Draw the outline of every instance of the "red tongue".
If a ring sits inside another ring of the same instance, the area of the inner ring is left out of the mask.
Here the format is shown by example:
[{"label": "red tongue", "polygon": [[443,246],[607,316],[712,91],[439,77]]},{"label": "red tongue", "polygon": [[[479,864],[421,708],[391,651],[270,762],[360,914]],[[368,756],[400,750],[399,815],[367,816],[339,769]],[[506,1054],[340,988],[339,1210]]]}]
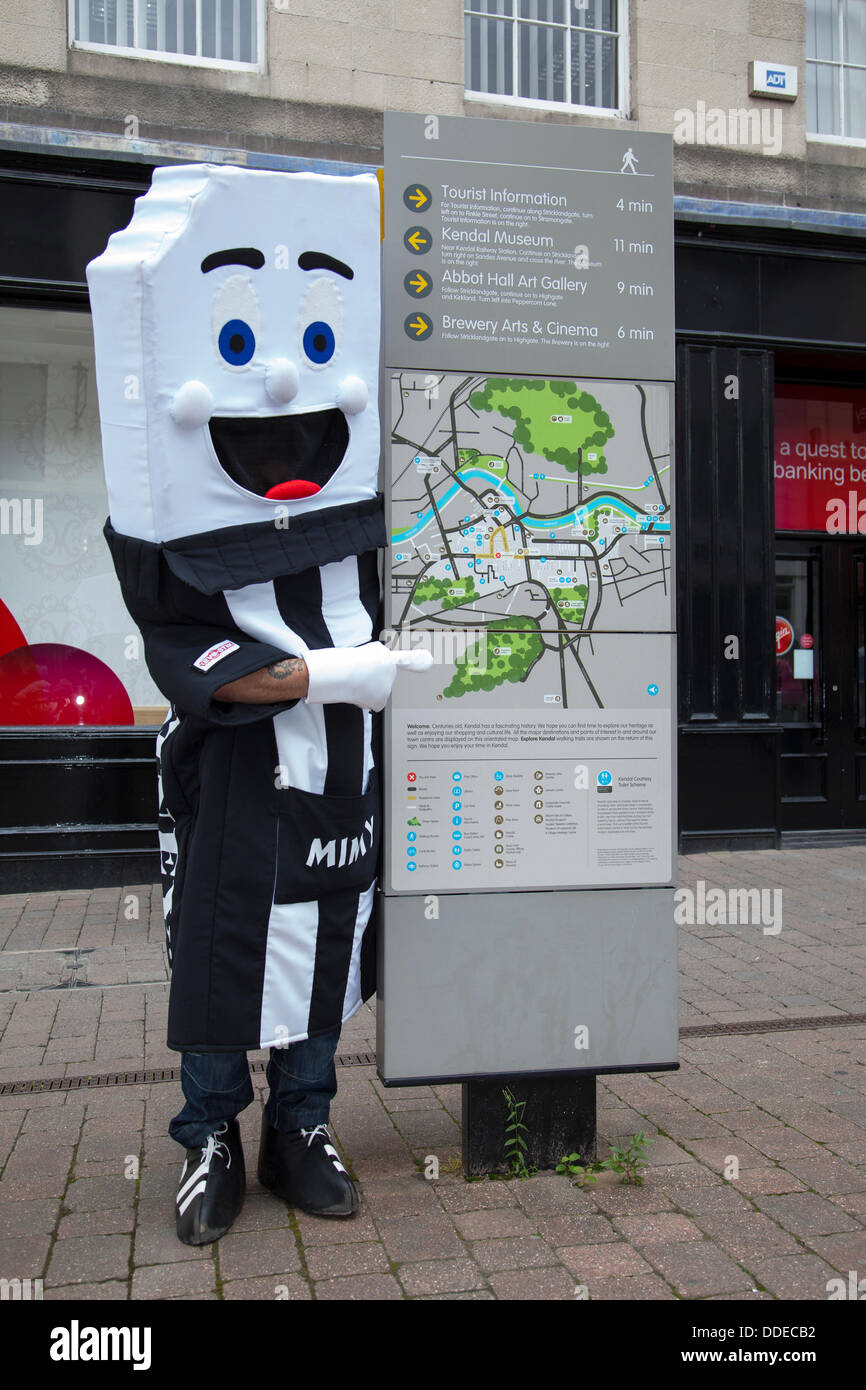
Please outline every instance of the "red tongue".
[{"label": "red tongue", "polygon": [[265,495],[266,499],[279,501],[300,499],[314,495],[321,490],[320,486],[312,482],[301,479],[297,479],[278,484],[267,491]]}]

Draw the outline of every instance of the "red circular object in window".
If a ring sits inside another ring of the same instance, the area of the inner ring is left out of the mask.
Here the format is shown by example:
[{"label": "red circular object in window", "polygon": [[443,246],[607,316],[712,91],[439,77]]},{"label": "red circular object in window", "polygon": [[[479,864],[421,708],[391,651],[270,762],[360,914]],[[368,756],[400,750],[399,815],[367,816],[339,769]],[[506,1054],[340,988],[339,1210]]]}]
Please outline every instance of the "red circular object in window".
[{"label": "red circular object in window", "polygon": [[8,607],[0,599],[0,654],[26,645],[26,637]]},{"label": "red circular object in window", "polygon": [[131,702],[120,680],[104,662],[89,653],[71,646],[55,643],[39,643],[9,651],[0,657],[0,726],[58,726],[133,725],[134,717]]},{"label": "red circular object in window", "polygon": [[777,657],[783,655],[789,651],[794,641],[794,631],[792,625],[786,618],[777,616],[775,630],[775,653]]}]

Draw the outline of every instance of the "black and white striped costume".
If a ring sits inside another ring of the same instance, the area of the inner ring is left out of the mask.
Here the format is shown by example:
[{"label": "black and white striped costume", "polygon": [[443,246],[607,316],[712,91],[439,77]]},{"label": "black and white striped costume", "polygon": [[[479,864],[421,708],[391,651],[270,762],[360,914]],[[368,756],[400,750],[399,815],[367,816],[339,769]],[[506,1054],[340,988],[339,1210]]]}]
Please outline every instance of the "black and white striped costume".
[{"label": "black and white striped costume", "polygon": [[[143,632],[148,668],[173,707],[157,738],[160,773],[159,825],[165,916],[172,972],[167,1045],[179,1051],[238,1051],[283,1044],[330,1031],[351,1016],[375,990],[374,950],[376,878],[380,820],[377,744],[379,716],[353,705],[289,701],[279,705],[224,704],[211,698],[221,686],[281,658],[321,648],[360,646],[378,635],[380,594],[377,551],[385,542],[380,498],[294,517],[285,531],[261,522],[161,544],[118,535],[108,522],[105,530],[127,606]],[[226,640],[234,648],[204,671],[194,665],[203,653]]]}]

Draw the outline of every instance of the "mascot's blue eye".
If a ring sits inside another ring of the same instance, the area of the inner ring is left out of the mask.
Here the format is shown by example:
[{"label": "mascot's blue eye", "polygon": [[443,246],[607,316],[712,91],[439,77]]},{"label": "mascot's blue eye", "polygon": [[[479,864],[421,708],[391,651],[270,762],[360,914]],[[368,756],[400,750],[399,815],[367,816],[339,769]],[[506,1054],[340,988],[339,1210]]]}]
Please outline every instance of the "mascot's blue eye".
[{"label": "mascot's blue eye", "polygon": [[325,364],[330,360],[334,353],[336,345],[334,332],[330,325],[323,321],[314,321],[305,330],[303,336],[303,348],[308,358],[315,364]]},{"label": "mascot's blue eye", "polygon": [[221,355],[232,366],[243,366],[249,362],[255,352],[255,336],[249,325],[241,319],[234,319],[225,323],[219,334],[218,344]]}]

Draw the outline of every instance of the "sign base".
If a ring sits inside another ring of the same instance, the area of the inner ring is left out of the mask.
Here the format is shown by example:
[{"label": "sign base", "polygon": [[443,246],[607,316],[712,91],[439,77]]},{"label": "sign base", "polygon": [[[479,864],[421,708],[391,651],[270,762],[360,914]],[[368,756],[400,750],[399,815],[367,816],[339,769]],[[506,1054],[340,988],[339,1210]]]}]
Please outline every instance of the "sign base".
[{"label": "sign base", "polygon": [[463,1172],[468,1178],[505,1170],[504,1154],[508,1113],[503,1091],[507,1085],[517,1102],[527,1102],[522,1117],[526,1147],[523,1156],[526,1164],[541,1171],[554,1169],[565,1155],[578,1152],[585,1164],[593,1163],[597,1155],[596,1112],[596,1077],[541,1077],[535,1076],[495,1081],[472,1081],[464,1084],[462,1094]]},{"label": "sign base", "polygon": [[378,969],[377,1056],[380,1077],[386,1085],[414,1085],[492,1078],[674,1068],[677,1064],[676,931],[672,888],[654,888],[383,897]]}]

